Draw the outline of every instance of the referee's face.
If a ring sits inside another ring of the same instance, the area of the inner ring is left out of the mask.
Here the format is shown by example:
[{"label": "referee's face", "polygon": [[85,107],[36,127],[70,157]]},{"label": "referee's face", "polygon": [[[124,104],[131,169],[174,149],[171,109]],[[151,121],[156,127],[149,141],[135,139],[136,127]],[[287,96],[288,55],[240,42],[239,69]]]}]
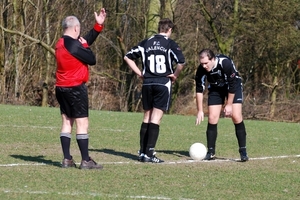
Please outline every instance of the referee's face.
[{"label": "referee's face", "polygon": [[205,70],[209,72],[210,71],[211,71],[214,66],[214,58],[210,60],[209,60],[208,56],[203,56],[205,57],[200,57],[200,63]]}]

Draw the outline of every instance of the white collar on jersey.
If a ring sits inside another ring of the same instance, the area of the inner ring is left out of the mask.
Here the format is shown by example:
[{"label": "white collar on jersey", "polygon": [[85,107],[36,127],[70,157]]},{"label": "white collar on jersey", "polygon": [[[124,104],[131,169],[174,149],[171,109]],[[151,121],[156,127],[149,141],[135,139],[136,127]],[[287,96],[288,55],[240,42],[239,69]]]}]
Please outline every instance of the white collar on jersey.
[{"label": "white collar on jersey", "polygon": [[215,57],[215,64],[213,68],[212,69],[216,68],[218,64],[219,60],[219,58],[217,57]]}]

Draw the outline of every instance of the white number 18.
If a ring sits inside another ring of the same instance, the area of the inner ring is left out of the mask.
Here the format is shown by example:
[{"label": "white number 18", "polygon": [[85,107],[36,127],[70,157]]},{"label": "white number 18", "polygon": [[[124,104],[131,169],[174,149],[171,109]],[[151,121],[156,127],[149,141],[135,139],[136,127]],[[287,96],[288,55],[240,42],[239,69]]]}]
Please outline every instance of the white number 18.
[{"label": "white number 18", "polygon": [[165,56],[161,55],[150,55],[148,58],[148,59],[150,62],[150,71],[154,73],[165,73],[166,71]]}]

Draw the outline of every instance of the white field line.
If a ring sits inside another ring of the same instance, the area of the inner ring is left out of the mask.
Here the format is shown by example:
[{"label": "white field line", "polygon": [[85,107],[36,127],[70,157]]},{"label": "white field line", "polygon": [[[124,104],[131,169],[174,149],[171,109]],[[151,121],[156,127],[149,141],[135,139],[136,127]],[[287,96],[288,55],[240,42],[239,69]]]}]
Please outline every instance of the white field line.
[{"label": "white field line", "polygon": [[[28,194],[51,194],[55,193],[59,195],[78,196],[83,196],[102,197],[106,197],[114,199],[117,198],[138,199],[144,199],[165,200],[171,200],[173,199],[168,197],[150,196],[128,196],[124,197],[116,195],[105,194],[99,193],[80,193],[82,192],[73,193],[59,192],[41,191],[19,190],[3,189],[4,188],[0,189],[3,193],[7,193]],[[165,164],[177,164],[198,163],[215,163],[233,161],[238,161],[238,159],[226,159],[222,158],[224,159],[218,159],[211,161],[197,161],[193,160],[177,161],[173,161],[165,162]],[[273,159],[294,158],[299,158],[300,156],[300,155],[285,155],[283,156],[275,156],[263,157],[251,158],[248,160],[262,160]],[[35,166],[48,165],[44,163],[13,163],[11,164],[0,164],[0,167],[4,167],[25,166]],[[105,165],[108,164],[132,164],[130,163],[136,164],[140,164],[141,162],[132,161],[132,162],[128,161],[130,162],[108,162],[100,163]],[[193,200],[195,199],[182,198],[178,198],[178,200]]]},{"label": "white field line", "polygon": [[[200,161],[194,160],[186,160],[174,161],[170,161],[162,163],[159,163],[159,165],[174,164],[180,164],[199,163],[214,163],[234,161],[238,163],[239,159],[233,159],[222,158],[218,159],[209,161],[205,161],[199,160]],[[18,163],[4,164],[0,164],[0,167],[6,167],[25,166],[42,166],[49,165],[51,164],[43,163],[36,163],[33,162],[29,163]],[[249,158],[249,161],[254,160],[263,160],[274,159],[293,158],[300,158],[300,155],[284,155],[282,156],[271,156],[265,157]],[[145,164],[137,161],[126,161],[124,162],[120,161],[118,162],[99,162],[99,163],[104,165],[127,164]],[[81,163],[75,163],[78,165]]]},{"label": "white field line", "polygon": [[[59,195],[76,196],[81,196],[104,197],[108,197],[114,199],[118,198],[135,199],[146,199],[165,200],[172,200],[172,198],[155,196],[128,196],[122,197],[124,196],[106,194],[98,193],[88,193],[76,192],[72,193],[64,192],[57,192],[39,191],[21,190],[20,190],[1,189],[0,188],[0,192],[2,190],[3,193],[8,193],[27,194],[41,194],[39,195],[46,194],[53,194],[55,193]],[[195,199],[179,198],[177,199],[180,200],[193,200]]]}]

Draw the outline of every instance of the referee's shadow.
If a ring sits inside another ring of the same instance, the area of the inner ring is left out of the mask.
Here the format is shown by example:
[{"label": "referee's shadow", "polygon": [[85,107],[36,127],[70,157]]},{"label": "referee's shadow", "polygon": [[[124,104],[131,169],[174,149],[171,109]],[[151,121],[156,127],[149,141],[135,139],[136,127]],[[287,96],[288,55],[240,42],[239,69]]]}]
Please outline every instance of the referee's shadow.
[{"label": "referee's shadow", "polygon": [[48,159],[46,159],[44,155],[31,156],[27,155],[22,155],[18,154],[20,155],[9,155],[12,157],[16,159],[25,160],[23,161],[29,162],[42,163],[48,165],[52,165],[57,167],[61,167],[61,163],[59,162]]}]

